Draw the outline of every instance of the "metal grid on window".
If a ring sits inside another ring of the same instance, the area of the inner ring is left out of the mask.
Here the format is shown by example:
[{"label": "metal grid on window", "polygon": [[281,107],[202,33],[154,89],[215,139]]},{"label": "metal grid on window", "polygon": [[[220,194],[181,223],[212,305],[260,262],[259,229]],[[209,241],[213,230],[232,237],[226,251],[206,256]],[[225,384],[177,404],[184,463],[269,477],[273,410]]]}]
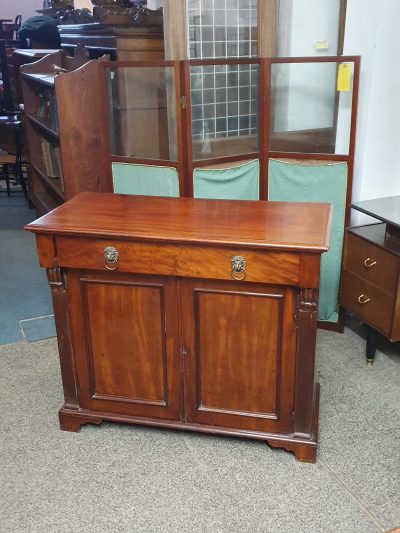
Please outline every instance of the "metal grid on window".
[{"label": "metal grid on window", "polygon": [[213,66],[205,66],[191,67],[192,131],[193,139],[203,139],[209,137],[224,137],[248,135],[256,134],[258,129],[257,121],[258,113],[258,65],[215,65]]},{"label": "metal grid on window", "polygon": [[257,53],[257,0],[187,0],[187,9],[189,28],[188,42],[189,46],[189,58],[255,57]]},{"label": "metal grid on window", "polygon": [[[258,67],[254,65],[225,65],[221,66],[193,67],[191,71],[192,124],[193,139],[205,139],[211,137],[225,137],[255,134],[257,130],[258,89]],[[190,59],[230,58],[235,57],[255,57],[257,53],[257,8],[258,0],[187,0],[188,32],[188,54]]]}]

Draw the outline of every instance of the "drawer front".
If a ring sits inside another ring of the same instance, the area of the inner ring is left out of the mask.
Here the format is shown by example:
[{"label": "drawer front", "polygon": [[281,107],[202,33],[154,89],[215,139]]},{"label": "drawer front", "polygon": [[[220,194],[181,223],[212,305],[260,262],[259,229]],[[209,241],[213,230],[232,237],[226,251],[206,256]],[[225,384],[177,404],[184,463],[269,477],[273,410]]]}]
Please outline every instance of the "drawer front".
[{"label": "drawer front", "polygon": [[[113,240],[75,238],[65,237],[56,237],[56,250],[59,266],[79,269],[112,270],[123,272],[229,280],[233,279],[276,284],[298,285],[299,276],[299,267],[300,257],[298,253],[253,251],[246,249],[221,248],[212,246],[208,247],[141,242],[133,242]],[[112,248],[109,260],[105,259],[105,248]],[[117,259],[112,255],[113,249],[117,251]],[[236,261],[232,264],[234,257]]]},{"label": "drawer front", "polygon": [[394,299],[384,292],[380,290],[373,285],[347,271],[342,271],[339,301],[345,308],[353,312],[360,318],[378,329],[386,335],[390,335],[392,315],[394,303]]},{"label": "drawer front", "polygon": [[379,247],[360,238],[347,231],[346,238],[344,260],[344,268],[348,271],[352,272],[355,276],[359,277],[391,295],[393,295],[394,289],[397,285],[399,265],[399,260],[395,256]]}]

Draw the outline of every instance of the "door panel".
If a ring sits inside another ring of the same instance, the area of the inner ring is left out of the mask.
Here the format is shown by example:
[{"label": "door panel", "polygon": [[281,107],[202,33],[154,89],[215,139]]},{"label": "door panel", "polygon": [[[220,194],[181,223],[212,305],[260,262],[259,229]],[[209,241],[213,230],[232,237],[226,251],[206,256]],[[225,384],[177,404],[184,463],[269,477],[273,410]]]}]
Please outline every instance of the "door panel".
[{"label": "door panel", "polygon": [[293,403],[294,358],[289,356],[291,350],[295,354],[295,335],[292,317],[294,310],[293,290],[255,284],[246,284],[194,281],[183,281],[184,341],[188,348],[185,364],[185,409],[186,419],[191,422],[265,431],[272,431],[277,428],[290,425]]},{"label": "door panel", "polygon": [[86,356],[77,358],[80,386],[80,405],[87,408],[143,416],[153,416],[169,418],[176,418],[180,413],[179,374],[179,357],[176,290],[174,281],[159,278],[83,272],[69,275],[75,349],[84,350]]},{"label": "door panel", "polygon": [[[91,395],[95,397],[118,396],[131,401],[142,401],[166,404],[167,397],[166,382],[166,362],[162,331],[163,321],[161,305],[161,286],[150,287],[119,283],[108,283],[88,280],[82,283],[85,317],[88,323],[91,363]],[[115,333],[118,329],[125,334],[115,337]]]},{"label": "door panel", "polygon": [[262,295],[246,295],[231,293],[218,293],[205,290],[196,292],[195,312],[198,323],[196,338],[196,365],[199,371],[197,391],[198,395],[197,402],[200,408],[218,411],[240,411],[257,412],[276,417],[277,401],[276,375],[279,362],[279,338],[278,323],[282,302],[282,295],[272,295],[268,298]]}]

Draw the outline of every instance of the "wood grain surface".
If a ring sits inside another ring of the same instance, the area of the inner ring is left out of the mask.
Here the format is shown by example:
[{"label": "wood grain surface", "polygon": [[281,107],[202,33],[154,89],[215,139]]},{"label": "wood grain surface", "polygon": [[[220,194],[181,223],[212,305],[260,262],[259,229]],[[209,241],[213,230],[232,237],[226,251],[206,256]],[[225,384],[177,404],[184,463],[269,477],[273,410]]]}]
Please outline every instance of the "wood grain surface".
[{"label": "wood grain surface", "polygon": [[209,200],[186,198],[173,198],[120,195],[104,193],[81,193],[55,210],[26,226],[27,230],[40,233],[101,236],[117,236],[121,239],[140,239],[187,243],[231,244],[272,249],[324,252],[329,249],[329,230],[331,218],[331,206],[327,203],[270,202],[262,201]]}]

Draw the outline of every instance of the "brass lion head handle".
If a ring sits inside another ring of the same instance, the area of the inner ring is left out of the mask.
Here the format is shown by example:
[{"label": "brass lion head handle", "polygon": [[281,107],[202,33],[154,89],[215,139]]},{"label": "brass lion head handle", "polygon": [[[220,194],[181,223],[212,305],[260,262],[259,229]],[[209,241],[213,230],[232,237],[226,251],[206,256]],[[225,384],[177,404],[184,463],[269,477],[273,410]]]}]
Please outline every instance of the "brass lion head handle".
[{"label": "brass lion head handle", "polygon": [[231,262],[231,275],[233,279],[241,281],[241,280],[245,279],[246,275],[246,261],[244,257],[239,255],[237,255],[232,257]]},{"label": "brass lion head handle", "polygon": [[109,270],[114,270],[118,268],[118,263],[119,253],[117,249],[112,246],[108,246],[104,248],[104,263],[105,267]]}]

